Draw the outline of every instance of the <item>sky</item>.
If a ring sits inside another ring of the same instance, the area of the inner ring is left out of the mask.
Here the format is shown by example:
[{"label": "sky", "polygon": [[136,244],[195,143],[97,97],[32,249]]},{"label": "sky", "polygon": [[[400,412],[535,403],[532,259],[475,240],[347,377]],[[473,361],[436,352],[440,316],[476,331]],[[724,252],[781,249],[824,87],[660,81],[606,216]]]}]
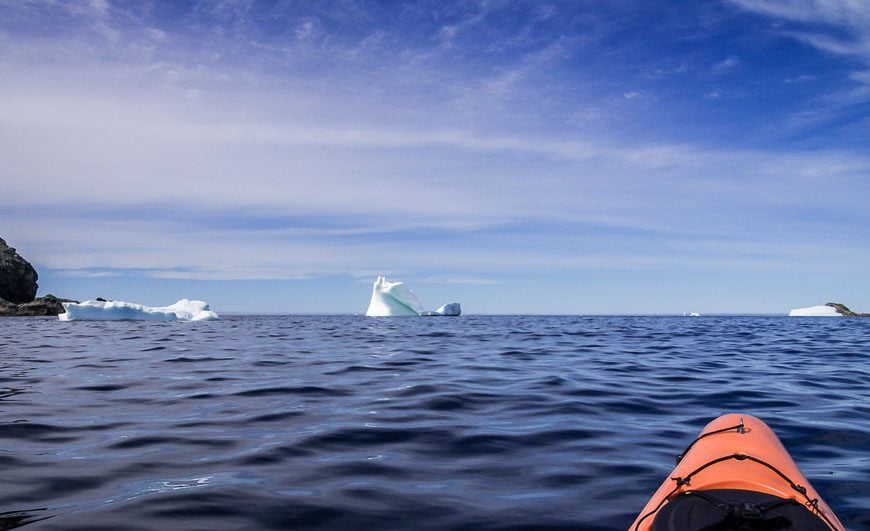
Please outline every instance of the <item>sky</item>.
[{"label": "sky", "polygon": [[870,3],[855,0],[583,1],[298,1],[0,0],[0,236],[35,265],[40,275],[40,292],[82,300],[99,297],[163,306],[183,297],[207,300],[217,312],[363,313],[376,275],[406,282],[430,308],[458,300],[466,313],[640,314],[679,313],[777,313],[834,300],[870,312]]}]

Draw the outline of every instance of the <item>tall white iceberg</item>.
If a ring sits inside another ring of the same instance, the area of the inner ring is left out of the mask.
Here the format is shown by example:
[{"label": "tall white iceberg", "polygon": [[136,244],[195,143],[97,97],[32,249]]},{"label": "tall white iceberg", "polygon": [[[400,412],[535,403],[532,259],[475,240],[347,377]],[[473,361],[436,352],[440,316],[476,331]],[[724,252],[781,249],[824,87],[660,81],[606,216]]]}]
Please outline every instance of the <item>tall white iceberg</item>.
[{"label": "tall white iceberg", "polygon": [[365,316],[375,317],[392,316],[460,316],[461,308],[458,302],[448,303],[433,311],[425,309],[415,293],[401,281],[389,281],[383,276],[379,276],[374,283],[370,303]]},{"label": "tall white iceberg", "polygon": [[143,320],[166,321],[197,321],[218,319],[218,314],[210,310],[208,304],[203,301],[182,299],[174,304],[164,307],[152,307],[120,301],[96,301],[88,300],[81,303],[62,303],[66,312],[58,315],[60,321],[85,320]]},{"label": "tall white iceberg", "polygon": [[843,315],[837,311],[834,307],[826,305],[816,306],[793,309],[789,311],[789,316],[820,317],[843,317]]}]

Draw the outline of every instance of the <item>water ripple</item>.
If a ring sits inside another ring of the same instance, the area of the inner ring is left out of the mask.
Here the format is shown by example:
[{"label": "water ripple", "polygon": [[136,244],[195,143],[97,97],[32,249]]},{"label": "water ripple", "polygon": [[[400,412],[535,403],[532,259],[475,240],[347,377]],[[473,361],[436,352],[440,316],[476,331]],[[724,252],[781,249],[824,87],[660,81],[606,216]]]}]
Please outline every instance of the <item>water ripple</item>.
[{"label": "water ripple", "polygon": [[467,316],[455,319],[370,319],[352,316],[233,316],[211,323],[60,322],[49,319],[7,319],[0,334],[0,461],[6,481],[0,484],[0,530],[26,525],[42,529],[163,529],[168,528],[249,529],[625,529],[672,466],[673,459],[709,420],[731,409],[757,415],[771,424],[804,472],[850,529],[870,528],[870,465],[866,450],[870,445],[870,320],[761,317],[583,317]]}]

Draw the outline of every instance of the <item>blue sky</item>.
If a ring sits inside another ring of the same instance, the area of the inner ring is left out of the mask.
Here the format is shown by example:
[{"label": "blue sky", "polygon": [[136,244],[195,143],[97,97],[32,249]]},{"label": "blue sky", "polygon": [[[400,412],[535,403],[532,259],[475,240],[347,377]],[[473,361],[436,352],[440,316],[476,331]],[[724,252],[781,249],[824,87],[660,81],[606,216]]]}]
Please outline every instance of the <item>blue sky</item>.
[{"label": "blue sky", "polygon": [[407,282],[430,307],[457,299],[469,313],[778,313],[835,299],[867,312],[870,302],[870,4],[845,0],[599,1],[339,2],[0,0],[0,234],[40,271],[40,291],[81,299],[103,297],[163,306],[181,297],[206,299],[218,311],[364,313],[373,279],[380,274]]}]

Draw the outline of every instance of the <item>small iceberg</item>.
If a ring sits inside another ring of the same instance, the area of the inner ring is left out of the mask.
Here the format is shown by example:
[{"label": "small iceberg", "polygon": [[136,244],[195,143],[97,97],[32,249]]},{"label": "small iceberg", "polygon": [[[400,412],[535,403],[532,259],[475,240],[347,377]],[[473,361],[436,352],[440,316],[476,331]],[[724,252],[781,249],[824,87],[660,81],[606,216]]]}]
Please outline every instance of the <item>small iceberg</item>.
[{"label": "small iceberg", "polygon": [[182,299],[174,304],[164,307],[152,307],[120,301],[100,301],[88,300],[81,303],[63,303],[65,312],[58,315],[60,321],[87,320],[142,320],[165,321],[190,321],[213,320],[219,318],[218,314],[210,310],[208,304],[203,301]]},{"label": "small iceberg", "polygon": [[835,307],[827,305],[816,306],[793,309],[789,311],[789,316],[808,317],[844,317]]},{"label": "small iceberg", "polygon": [[433,311],[425,309],[415,293],[401,281],[389,281],[383,276],[379,276],[374,283],[370,303],[365,315],[371,317],[396,316],[461,316],[461,308],[458,302],[448,303]]}]

